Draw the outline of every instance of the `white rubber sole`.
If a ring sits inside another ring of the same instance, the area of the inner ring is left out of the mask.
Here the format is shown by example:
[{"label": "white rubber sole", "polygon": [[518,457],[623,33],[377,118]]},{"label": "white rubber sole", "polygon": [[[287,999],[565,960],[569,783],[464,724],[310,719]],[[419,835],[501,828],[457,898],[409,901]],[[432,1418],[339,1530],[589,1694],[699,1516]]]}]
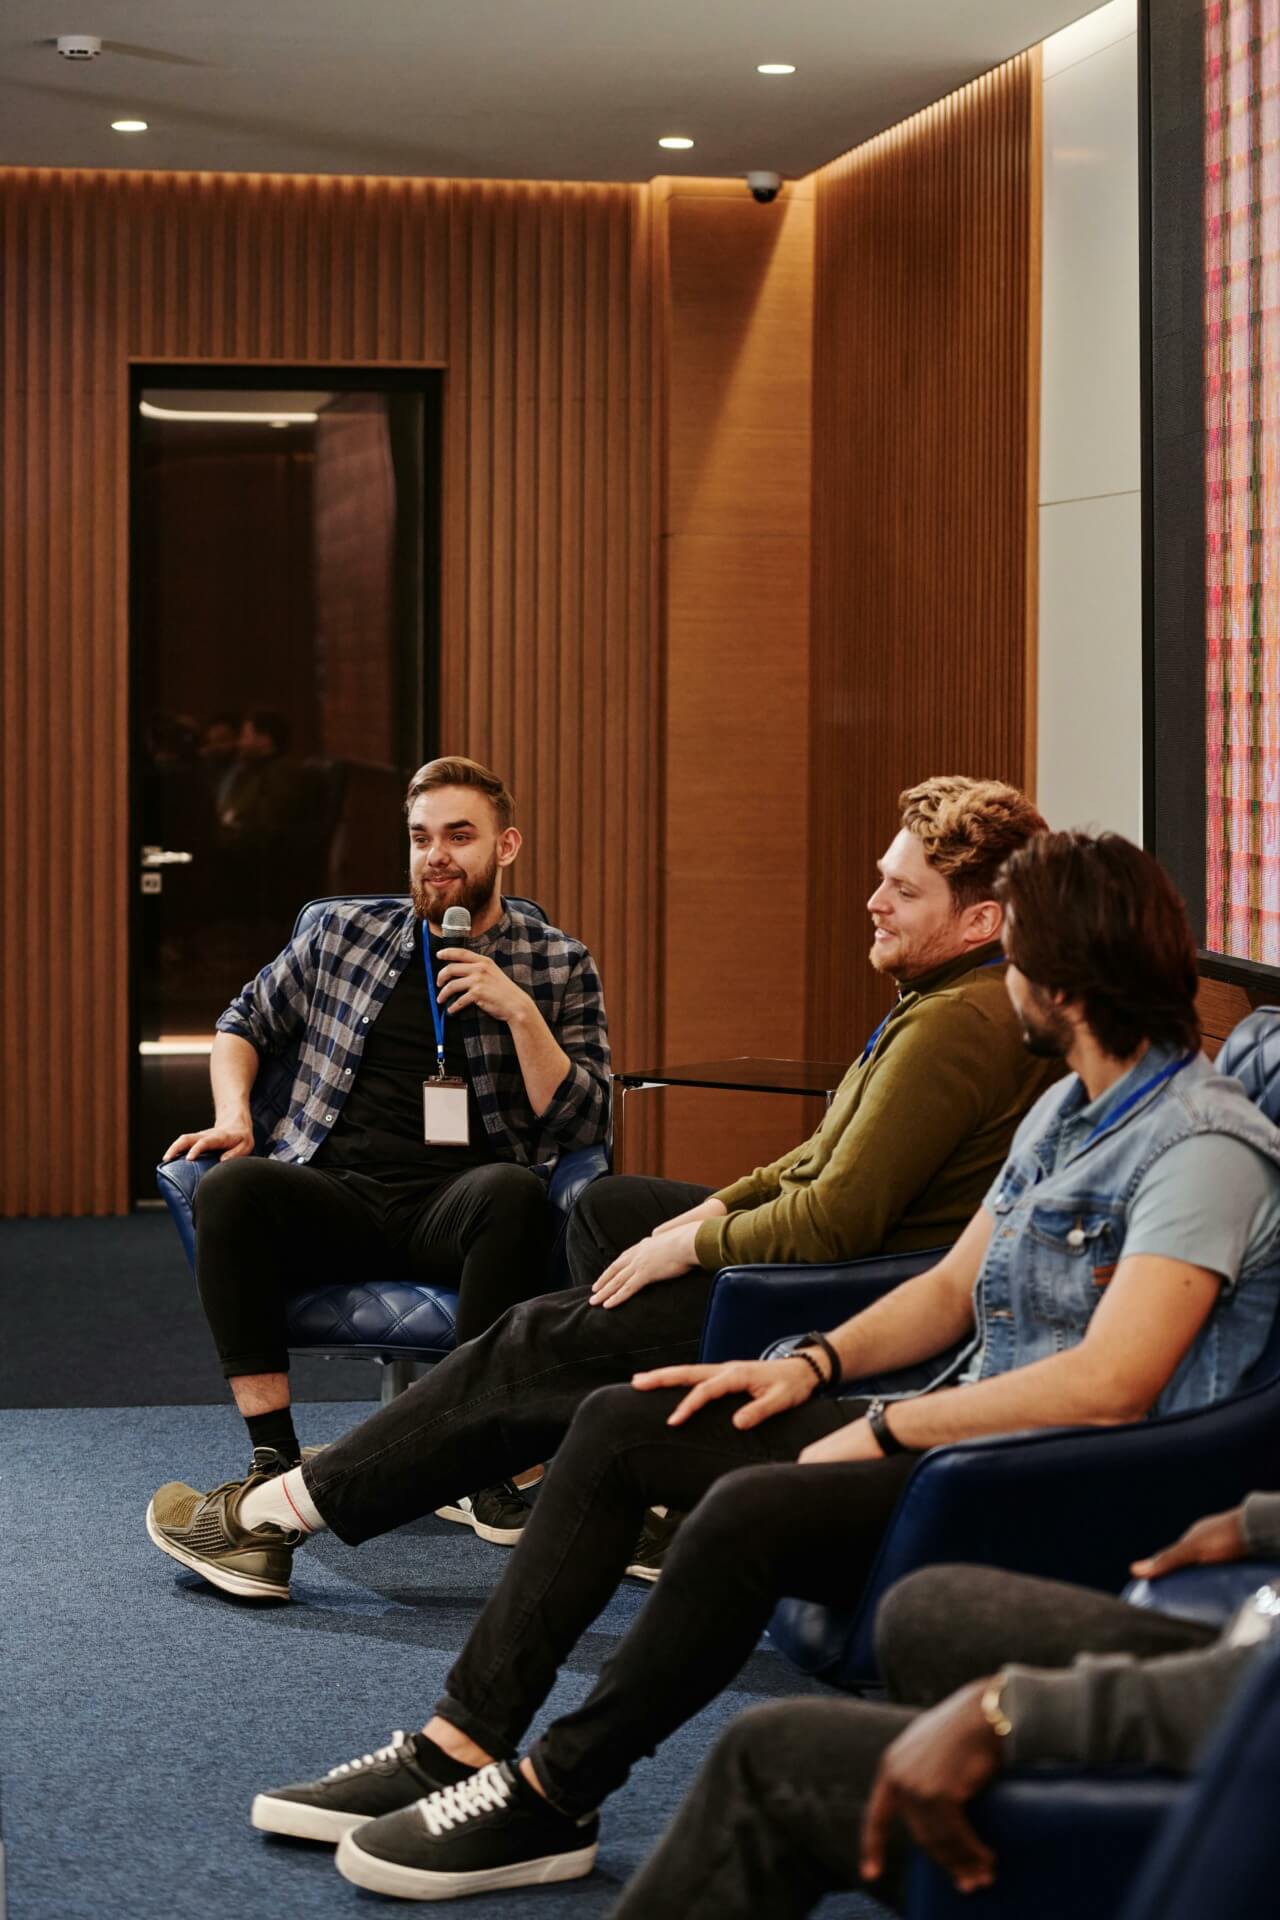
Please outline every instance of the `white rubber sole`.
[{"label": "white rubber sole", "polygon": [[516,1545],[522,1536],[523,1529],[499,1529],[477,1521],[469,1509],[456,1504],[448,1504],[435,1510],[436,1517],[470,1527],[478,1537],[493,1544],[508,1547]]},{"label": "white rubber sole", "polygon": [[367,1817],[276,1798],[268,1794],[259,1794],[253,1800],[250,1815],[251,1825],[259,1831],[337,1845],[346,1834],[367,1823]]},{"label": "white rubber sole", "polygon": [[623,1569],[626,1576],[651,1584],[656,1583],[660,1574],[660,1569],[639,1564],[632,1564]]},{"label": "white rubber sole", "polygon": [[339,1872],[352,1883],[375,1892],[411,1900],[442,1900],[521,1885],[549,1884],[583,1877],[593,1869],[598,1851],[597,1843],[575,1852],[550,1856],[485,1871],[465,1873],[444,1873],[411,1868],[380,1858],[361,1849],[354,1834],[349,1834],[340,1842],[335,1860]]},{"label": "white rubber sole", "polygon": [[171,1558],[220,1589],[238,1597],[289,1600],[289,1587],[216,1566],[183,1549],[164,1535],[154,1519],[154,1499],[148,1506],[146,1517],[147,1532],[154,1545]]}]

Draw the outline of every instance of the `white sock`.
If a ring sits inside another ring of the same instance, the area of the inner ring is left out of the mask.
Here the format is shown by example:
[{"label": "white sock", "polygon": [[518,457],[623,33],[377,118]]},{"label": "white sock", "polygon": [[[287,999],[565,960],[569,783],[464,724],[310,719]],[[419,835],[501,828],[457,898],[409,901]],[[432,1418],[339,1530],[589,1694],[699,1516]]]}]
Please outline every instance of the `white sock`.
[{"label": "white sock", "polygon": [[237,1517],[241,1525],[251,1530],[269,1523],[288,1530],[300,1529],[307,1533],[326,1529],[326,1523],[316,1508],[306,1488],[300,1466],[278,1476],[267,1480],[251,1490],[242,1500]]}]

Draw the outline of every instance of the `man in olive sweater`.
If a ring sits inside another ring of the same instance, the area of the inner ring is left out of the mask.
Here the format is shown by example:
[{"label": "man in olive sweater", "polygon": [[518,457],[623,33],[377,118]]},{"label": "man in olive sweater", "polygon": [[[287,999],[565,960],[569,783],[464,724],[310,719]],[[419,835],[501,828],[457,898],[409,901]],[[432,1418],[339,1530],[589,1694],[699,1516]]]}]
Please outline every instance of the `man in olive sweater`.
[{"label": "man in olive sweater", "polygon": [[873,924],[872,967],[897,981],[899,998],[846,1075],[818,1132],[782,1159],[717,1193],[664,1178],[616,1177],[594,1183],[577,1204],[568,1244],[574,1287],[519,1303],[361,1426],[276,1481],[257,1473],[203,1497],[179,1486],[163,1489],[166,1525],[151,1537],[176,1559],[231,1593],[286,1598],[296,1530],[331,1529],[353,1545],[438,1508],[454,1488],[489,1485],[554,1452],[582,1401],[597,1387],[628,1382],[635,1371],[695,1360],[713,1276],[728,1263],[825,1261],[936,1247],[956,1240],[1004,1161],[1017,1123],[1062,1068],[1028,1052],[1005,986],[996,875],[1005,859],[1045,826],[1025,795],[998,782],[938,776],[901,795],[901,828],[884,854],[868,908]]},{"label": "man in olive sweater", "polygon": [[[765,1912],[777,1920],[803,1920],[830,1890],[858,1887],[902,1912],[910,1842],[926,1850],[966,1893],[998,1881],[999,1862],[967,1818],[966,1805],[1003,1770],[1044,1765],[1147,1768],[1188,1775],[1258,1656],[1280,1628],[1266,1564],[1240,1590],[1262,1589],[1262,1606],[1247,1600],[1224,1630],[1079,1587],[975,1566],[944,1565],[920,1570],[889,1591],[877,1617],[877,1647],[891,1703],[813,1697],[770,1703],[739,1716],[720,1738],[670,1828],[614,1910],[614,1920],[645,1920],[661,1906],[690,1920],[744,1920]],[[1254,1493],[1237,1509],[1198,1520],[1176,1543],[1132,1567],[1135,1574],[1152,1579],[1187,1565],[1280,1560],[1280,1493]]]}]

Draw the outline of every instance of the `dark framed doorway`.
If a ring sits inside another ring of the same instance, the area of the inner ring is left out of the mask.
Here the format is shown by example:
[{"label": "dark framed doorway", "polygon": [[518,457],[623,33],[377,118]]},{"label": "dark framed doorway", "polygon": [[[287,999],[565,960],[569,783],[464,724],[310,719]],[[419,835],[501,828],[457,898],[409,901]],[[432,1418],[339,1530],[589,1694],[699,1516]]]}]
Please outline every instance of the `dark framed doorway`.
[{"label": "dark framed doorway", "polygon": [[135,1201],[154,1199],[154,1164],[171,1138],[209,1119],[208,1054],[215,1019],[234,993],[285,944],[299,906],[316,895],[404,890],[406,859],[400,800],[410,772],[438,749],[442,373],[430,370],[197,366],[134,365],[130,390],[131,1160]]}]

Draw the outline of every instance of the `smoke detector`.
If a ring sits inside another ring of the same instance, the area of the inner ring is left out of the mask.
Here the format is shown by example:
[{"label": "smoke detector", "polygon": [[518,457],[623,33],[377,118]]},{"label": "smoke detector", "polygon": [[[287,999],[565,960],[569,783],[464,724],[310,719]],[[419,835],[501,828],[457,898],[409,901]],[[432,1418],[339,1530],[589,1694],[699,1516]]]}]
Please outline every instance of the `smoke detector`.
[{"label": "smoke detector", "polygon": [[91,35],[59,35],[55,42],[58,53],[65,59],[77,61],[91,60],[101,54],[102,42],[99,37]]}]

